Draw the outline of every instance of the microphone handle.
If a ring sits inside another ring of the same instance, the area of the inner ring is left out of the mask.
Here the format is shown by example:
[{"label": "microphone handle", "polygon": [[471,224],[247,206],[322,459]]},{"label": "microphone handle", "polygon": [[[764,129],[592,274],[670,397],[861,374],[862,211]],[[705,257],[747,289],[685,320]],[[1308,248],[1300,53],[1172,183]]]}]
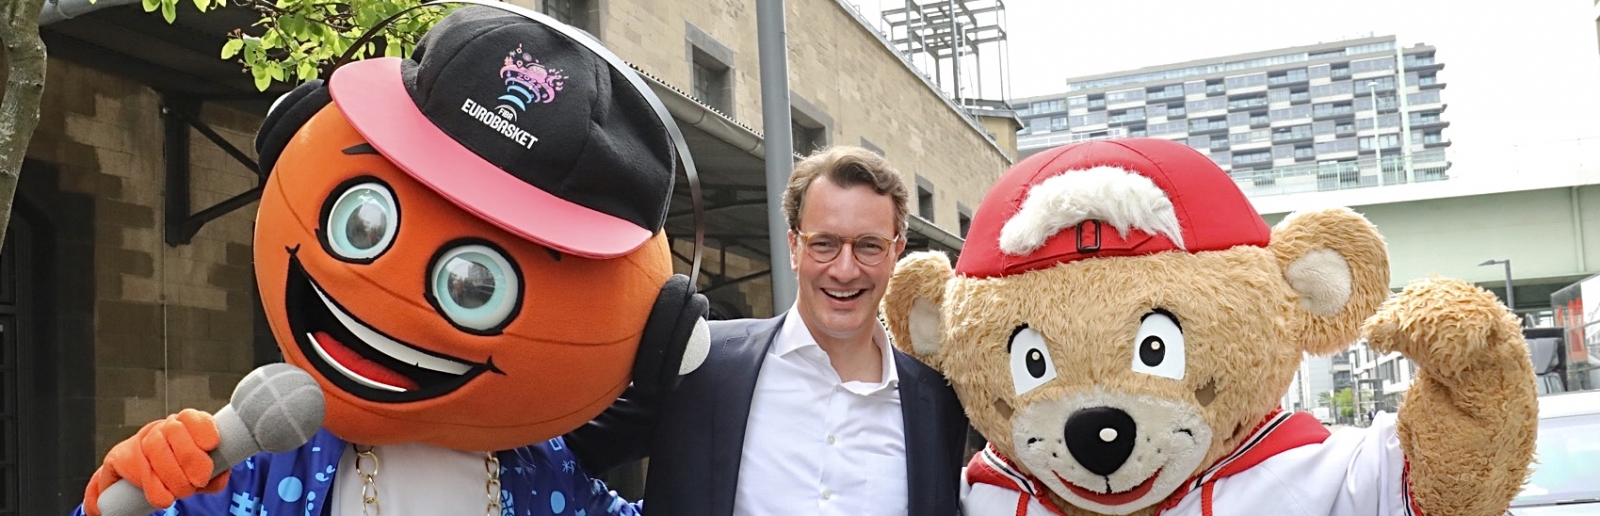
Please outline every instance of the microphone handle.
[{"label": "microphone handle", "polygon": [[[215,478],[261,450],[249,428],[230,403],[212,416],[219,434],[219,445],[209,453],[214,465],[211,478]],[[146,498],[142,489],[133,485],[126,478],[118,481],[101,493],[98,503],[102,516],[147,516],[164,509],[152,507]]]}]

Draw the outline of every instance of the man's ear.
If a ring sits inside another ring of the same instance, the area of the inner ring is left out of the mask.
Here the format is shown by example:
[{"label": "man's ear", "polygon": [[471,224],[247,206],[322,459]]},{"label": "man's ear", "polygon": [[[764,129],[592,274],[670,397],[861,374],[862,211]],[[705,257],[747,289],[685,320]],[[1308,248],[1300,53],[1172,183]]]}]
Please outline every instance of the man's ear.
[{"label": "man's ear", "polygon": [[1346,208],[1291,214],[1274,228],[1270,247],[1285,278],[1298,297],[1294,310],[1298,331],[1307,352],[1318,355],[1329,354],[1348,347],[1359,337],[1360,326],[1389,295],[1390,270],[1386,246],[1376,227],[1360,215]]},{"label": "man's ear", "polygon": [[955,276],[947,255],[937,251],[925,251],[910,254],[898,262],[882,302],[882,306],[890,333],[898,348],[937,369],[940,349],[940,319],[946,285]]}]

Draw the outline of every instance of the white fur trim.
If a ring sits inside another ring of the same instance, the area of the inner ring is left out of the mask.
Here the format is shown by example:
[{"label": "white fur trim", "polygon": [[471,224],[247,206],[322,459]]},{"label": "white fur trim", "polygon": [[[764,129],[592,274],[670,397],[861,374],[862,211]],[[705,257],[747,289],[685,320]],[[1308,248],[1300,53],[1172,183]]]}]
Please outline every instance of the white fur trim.
[{"label": "white fur trim", "polygon": [[1113,226],[1124,239],[1131,228],[1149,233],[1164,235],[1180,248],[1184,248],[1181,228],[1171,201],[1163,190],[1147,177],[1119,168],[1102,166],[1080,171],[1073,171],[1049,178],[1032,188],[1018,213],[1002,227],[999,249],[1010,255],[1027,255],[1042,246],[1048,238],[1065,228],[1074,226],[1086,220],[1099,220]]},{"label": "white fur trim", "polygon": [[1350,298],[1352,289],[1352,279],[1349,265],[1345,258],[1334,250],[1326,248],[1318,248],[1292,261],[1284,271],[1284,276],[1292,288],[1300,294],[1300,303],[1302,307],[1319,316],[1332,316],[1340,312]]},{"label": "white fur trim", "polygon": [[709,353],[710,336],[708,322],[703,318],[698,318],[692,330],[679,368],[679,376],[692,372],[702,365]]},{"label": "white fur trim", "polygon": [[940,323],[940,316],[939,311],[932,302],[925,298],[917,297],[913,301],[909,316],[909,331],[913,349],[919,356],[929,357],[938,352],[940,345],[938,338],[938,331]]}]

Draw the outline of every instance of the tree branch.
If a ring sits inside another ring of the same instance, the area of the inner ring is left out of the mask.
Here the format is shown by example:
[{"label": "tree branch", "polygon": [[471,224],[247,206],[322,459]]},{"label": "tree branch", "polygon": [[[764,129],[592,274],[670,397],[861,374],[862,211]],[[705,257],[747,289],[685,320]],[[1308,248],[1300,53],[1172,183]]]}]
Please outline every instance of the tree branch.
[{"label": "tree branch", "polygon": [[0,100],[0,246],[3,242],[22,166],[32,135],[39,122],[39,112],[46,72],[46,49],[39,35],[38,19],[44,0],[0,0],[0,42],[4,47],[4,57],[8,70],[3,100]]}]

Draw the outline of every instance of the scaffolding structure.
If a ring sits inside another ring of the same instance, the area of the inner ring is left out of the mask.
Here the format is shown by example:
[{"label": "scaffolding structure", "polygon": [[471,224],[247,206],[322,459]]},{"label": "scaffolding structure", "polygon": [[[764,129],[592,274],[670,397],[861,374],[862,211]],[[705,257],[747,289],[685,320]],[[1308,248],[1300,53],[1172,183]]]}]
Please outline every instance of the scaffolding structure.
[{"label": "scaffolding structure", "polygon": [[[882,10],[881,16],[888,29],[888,37],[893,45],[933,78],[944,92],[960,105],[975,105],[984,100],[1009,101],[1007,29],[1004,0],[904,0],[902,7]],[[984,92],[985,58],[997,69],[997,89]]]}]

